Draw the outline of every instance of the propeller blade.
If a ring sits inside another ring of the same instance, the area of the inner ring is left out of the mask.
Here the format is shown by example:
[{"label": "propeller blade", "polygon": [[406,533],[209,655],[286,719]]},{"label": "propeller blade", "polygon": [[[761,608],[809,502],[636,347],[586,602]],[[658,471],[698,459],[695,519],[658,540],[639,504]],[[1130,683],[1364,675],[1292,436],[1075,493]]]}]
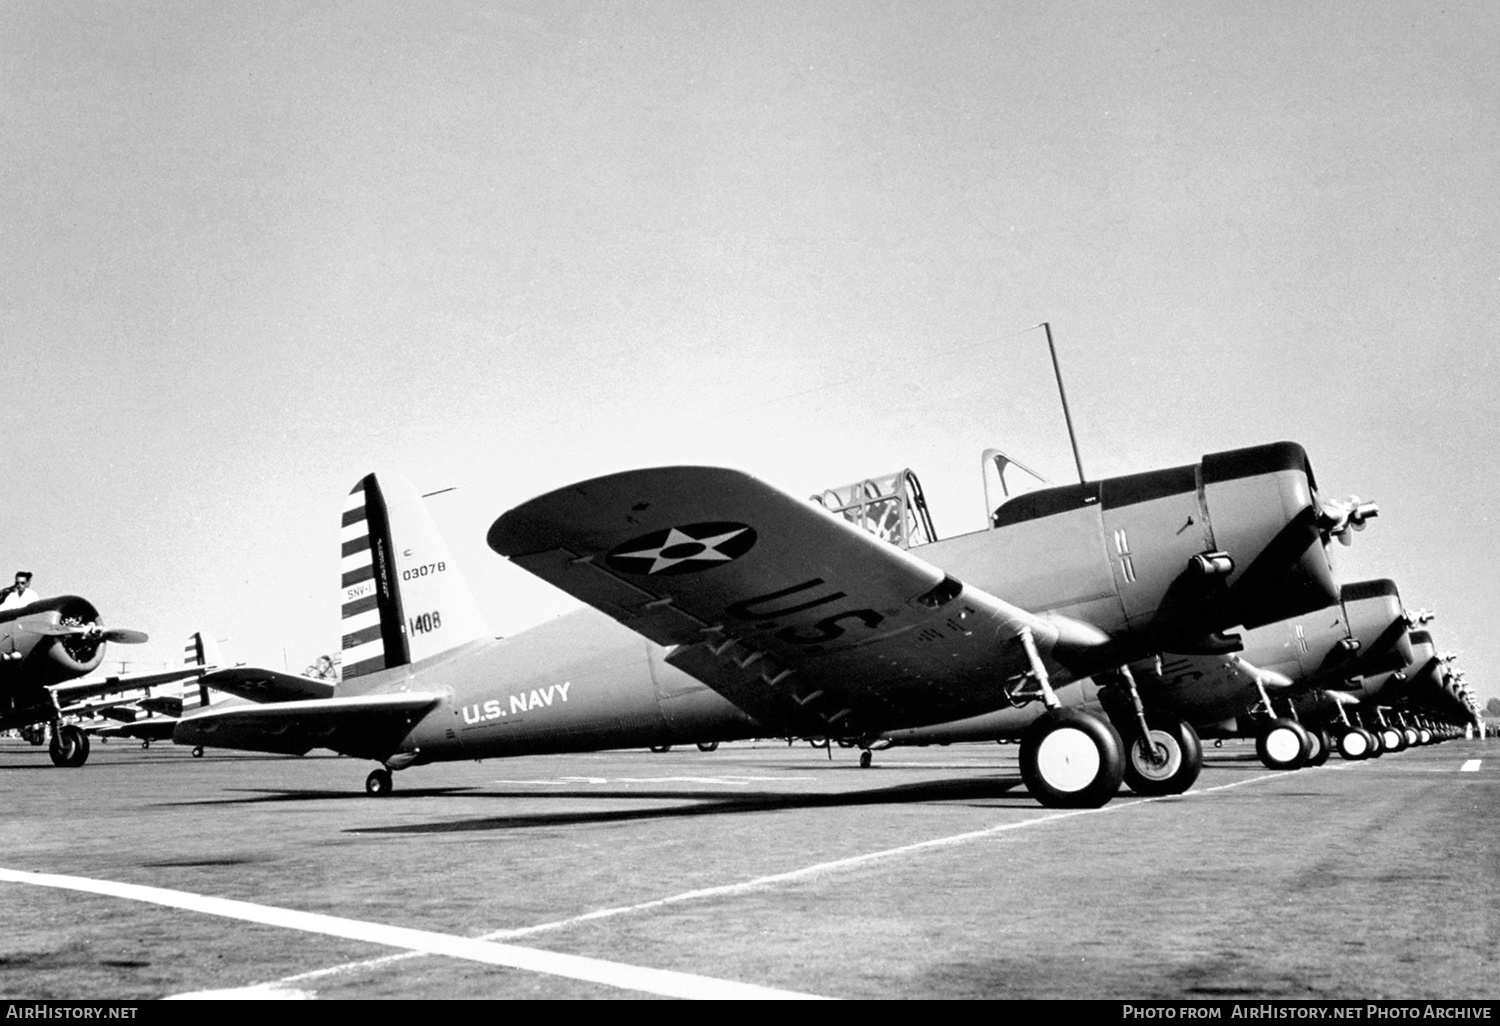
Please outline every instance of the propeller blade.
[{"label": "propeller blade", "polygon": [[104,630],[102,636],[104,640],[119,644],[139,644],[147,642],[149,638],[145,632],[134,630],[114,628]]},{"label": "propeller blade", "polygon": [[80,633],[82,628],[65,626],[48,622],[38,622],[32,621],[16,624],[19,630],[46,636],[59,636]]}]

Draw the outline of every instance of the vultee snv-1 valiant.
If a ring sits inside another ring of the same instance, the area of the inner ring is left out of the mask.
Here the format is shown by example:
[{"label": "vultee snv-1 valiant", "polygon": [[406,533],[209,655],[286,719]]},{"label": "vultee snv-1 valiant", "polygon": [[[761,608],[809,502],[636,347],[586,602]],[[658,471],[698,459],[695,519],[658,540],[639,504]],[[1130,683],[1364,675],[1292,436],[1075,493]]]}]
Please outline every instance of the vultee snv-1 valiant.
[{"label": "vultee snv-1 valiant", "polygon": [[[904,531],[898,544],[741,471],[710,467],[665,467],[614,474],[557,489],[501,515],[487,533],[491,548],[592,606],[501,641],[492,637],[414,487],[397,477],[368,475],[351,492],[344,515],[344,680],[332,689],[270,670],[240,668],[208,675],[208,683],[261,701],[185,715],[173,738],[180,743],[294,752],[323,747],[382,763],[365,782],[373,794],[390,790],[392,770],[436,761],[783,736],[865,743],[886,731],[958,720],[1031,699],[1046,708],[1021,740],[1022,775],[1033,796],[1051,806],[1101,805],[1118,790],[1124,770],[1122,737],[1108,718],[1061,705],[1054,685],[1096,675],[1140,709],[1129,664],[1161,652],[1223,652],[1239,645],[1227,630],[1262,625],[1330,605],[1338,596],[1325,545],[1374,510],[1321,499],[1305,450],[1292,442],[1208,454],[1195,464],[1026,493],[999,506],[985,530],[941,540],[934,536],[913,475],[894,498]],[[1132,742],[1146,735],[1143,715],[1122,724]]]}]

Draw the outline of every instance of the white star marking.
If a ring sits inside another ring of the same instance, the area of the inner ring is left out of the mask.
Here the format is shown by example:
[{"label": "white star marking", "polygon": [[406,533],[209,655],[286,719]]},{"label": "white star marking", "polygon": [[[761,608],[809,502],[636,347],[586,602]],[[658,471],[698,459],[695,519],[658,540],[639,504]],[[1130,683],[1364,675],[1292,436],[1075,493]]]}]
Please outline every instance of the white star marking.
[{"label": "white star marking", "polygon": [[[706,538],[695,539],[674,527],[669,529],[668,537],[660,546],[626,553],[617,553],[615,558],[651,558],[654,562],[646,573],[653,574],[686,561],[728,561],[734,558],[717,550],[717,546],[743,533],[745,528]],[[686,544],[703,546],[703,550],[687,556],[667,557],[661,554],[670,548]]]}]

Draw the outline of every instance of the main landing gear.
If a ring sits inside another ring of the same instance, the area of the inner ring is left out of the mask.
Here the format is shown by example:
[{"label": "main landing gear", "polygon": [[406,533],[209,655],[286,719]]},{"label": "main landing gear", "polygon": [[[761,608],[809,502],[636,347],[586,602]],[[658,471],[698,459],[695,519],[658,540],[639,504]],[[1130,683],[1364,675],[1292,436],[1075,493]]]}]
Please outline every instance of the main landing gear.
[{"label": "main landing gear", "polygon": [[1103,806],[1117,793],[1124,774],[1124,746],[1114,726],[1101,718],[1079,710],[1063,708],[1051,685],[1030,629],[1023,627],[1018,636],[1027,654],[1032,676],[1048,709],[1022,733],[1020,748],[1020,771],[1027,790],[1042,806],[1057,808],[1087,808]]},{"label": "main landing gear", "polygon": [[387,796],[393,791],[393,779],[391,771],[382,766],[372,771],[367,777],[365,785],[367,793],[372,796]]},{"label": "main landing gear", "polygon": [[1054,708],[1047,711],[1025,731],[1021,740],[1020,771],[1027,789],[1043,806],[1058,808],[1087,808],[1103,806],[1118,792],[1124,773],[1123,743],[1113,726],[1098,717],[1074,709]]},{"label": "main landing gear", "polygon": [[1200,739],[1192,726],[1182,721],[1161,718],[1151,721],[1147,741],[1137,739],[1131,744],[1124,763],[1123,780],[1133,791],[1140,796],[1157,796],[1184,793],[1195,782],[1202,768],[1202,748]]},{"label": "main landing gear", "polygon": [[1276,718],[1269,721],[1258,734],[1256,744],[1257,755],[1267,768],[1275,770],[1294,770],[1306,765],[1313,752],[1313,742],[1300,724],[1293,720],[1285,718]]},{"label": "main landing gear", "polygon": [[81,767],[87,760],[90,749],[89,735],[74,725],[54,725],[49,746],[49,754],[55,766],[71,768]]}]

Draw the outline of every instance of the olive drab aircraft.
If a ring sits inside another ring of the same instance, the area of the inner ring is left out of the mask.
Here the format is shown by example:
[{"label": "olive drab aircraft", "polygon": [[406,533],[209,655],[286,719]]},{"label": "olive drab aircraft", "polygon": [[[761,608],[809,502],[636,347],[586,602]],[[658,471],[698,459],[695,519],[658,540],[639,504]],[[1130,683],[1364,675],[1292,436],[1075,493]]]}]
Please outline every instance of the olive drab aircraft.
[{"label": "olive drab aircraft", "polygon": [[[830,738],[855,743],[896,730],[961,720],[1029,700],[1045,706],[1021,738],[1021,773],[1031,795],[1049,806],[1100,805],[1117,791],[1125,772],[1122,737],[1110,720],[1062,702],[1054,685],[1099,676],[1136,712],[1126,724],[1133,741],[1152,737],[1129,665],[1164,651],[1221,656],[1244,647],[1230,628],[1250,629],[1327,607],[1339,599],[1325,547],[1378,513],[1373,504],[1321,500],[1306,453],[1293,442],[1209,454],[1196,464],[1023,493],[997,507],[987,530],[938,540],[911,472],[889,496],[878,487],[837,509],[819,509],[742,472],[715,467],[665,467],[610,475],[560,488],[502,515],[487,533],[490,547],[666,649],[664,660],[725,697],[775,735]],[[893,498],[903,509],[873,509]]]},{"label": "olive drab aircraft", "polygon": [[158,672],[111,676],[91,681],[79,680],[97,669],[104,660],[106,643],[137,644],[149,640],[141,631],[105,627],[96,608],[83,598],[67,595],[37,601],[0,612],[0,729],[25,728],[40,724],[49,727],[51,759],[59,767],[81,767],[91,751],[88,736],[81,728],[64,722],[63,709],[86,698],[126,692],[181,679],[198,671],[188,668]]}]

